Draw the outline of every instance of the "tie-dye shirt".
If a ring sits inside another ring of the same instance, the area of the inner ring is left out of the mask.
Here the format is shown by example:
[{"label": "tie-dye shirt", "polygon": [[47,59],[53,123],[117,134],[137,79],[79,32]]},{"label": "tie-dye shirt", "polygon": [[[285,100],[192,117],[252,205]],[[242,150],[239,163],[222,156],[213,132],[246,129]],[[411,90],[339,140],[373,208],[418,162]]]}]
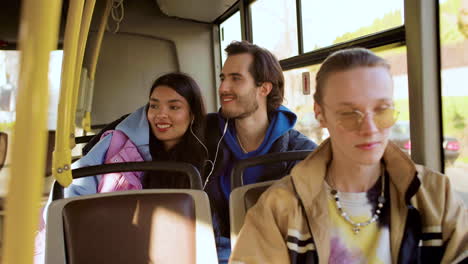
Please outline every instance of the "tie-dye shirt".
[{"label": "tie-dye shirt", "polygon": [[[377,221],[371,224],[361,228],[360,232],[356,234],[353,231],[353,226],[342,217],[337,208],[334,198],[330,193],[330,187],[326,184],[328,191],[328,202],[330,221],[331,224],[330,233],[331,242],[329,264],[360,264],[364,263],[381,264],[391,263],[390,241],[390,237],[388,225],[384,226]],[[370,192],[354,193],[346,193],[338,192],[340,202],[343,209],[350,217],[355,222],[364,222],[371,218],[376,204],[376,198],[380,191],[374,190],[377,188],[372,188]],[[371,202],[368,197],[373,197]],[[372,193],[377,195],[370,195]]]}]

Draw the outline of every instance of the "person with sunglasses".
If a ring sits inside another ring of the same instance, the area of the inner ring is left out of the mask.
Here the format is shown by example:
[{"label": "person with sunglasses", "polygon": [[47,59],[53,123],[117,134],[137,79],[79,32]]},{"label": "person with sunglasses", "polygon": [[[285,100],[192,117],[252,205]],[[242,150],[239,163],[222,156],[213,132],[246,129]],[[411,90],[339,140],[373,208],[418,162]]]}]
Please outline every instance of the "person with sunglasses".
[{"label": "person with sunglasses", "polygon": [[468,214],[460,198],[455,195],[446,176],[419,165],[414,164],[408,156],[389,140],[390,129],[398,118],[393,99],[393,84],[388,63],[368,50],[360,48],[337,51],[326,59],[317,73],[314,111],[321,126],[328,129],[330,138],[325,141],[308,157],[294,167],[288,176],[280,180],[266,191],[248,213],[229,263],[424,263],[456,263],[468,261]]}]

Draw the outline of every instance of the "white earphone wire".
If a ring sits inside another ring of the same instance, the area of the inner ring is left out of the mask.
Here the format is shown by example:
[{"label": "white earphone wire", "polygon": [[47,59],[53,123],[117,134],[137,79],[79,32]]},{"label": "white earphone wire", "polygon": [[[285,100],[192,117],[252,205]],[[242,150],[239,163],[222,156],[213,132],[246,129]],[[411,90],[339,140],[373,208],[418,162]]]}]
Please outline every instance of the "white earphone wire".
[{"label": "white earphone wire", "polygon": [[[203,186],[203,190],[204,190],[210,178],[210,177],[214,171],[215,165],[217,158],[220,144],[227,131],[229,119],[227,119],[223,132],[223,133],[220,139],[217,144],[214,161],[209,160],[209,159],[205,161],[211,164],[211,168],[210,172],[207,177]],[[203,147],[205,150],[207,154],[207,157],[209,157],[209,153],[208,149],[203,143],[195,134],[192,128],[194,120],[193,118],[190,127],[190,131],[192,134]]]},{"label": "white earphone wire", "polygon": [[[193,125],[194,120],[192,118],[192,121],[190,127],[190,131],[192,134],[203,147],[205,149],[207,156],[208,158],[209,156],[209,152],[207,148],[202,142],[195,134],[193,131],[192,127]],[[208,160],[208,161],[212,162],[209,160]]]},{"label": "white earphone wire", "polygon": [[203,186],[203,190],[205,190],[206,186],[209,181],[210,177],[214,171],[215,166],[219,150],[219,148],[220,144],[224,137],[227,131],[229,119],[227,119],[226,122],[223,132],[223,133],[220,139],[217,144],[216,152],[215,153],[215,157],[212,163],[212,167],[210,172],[207,177]]}]

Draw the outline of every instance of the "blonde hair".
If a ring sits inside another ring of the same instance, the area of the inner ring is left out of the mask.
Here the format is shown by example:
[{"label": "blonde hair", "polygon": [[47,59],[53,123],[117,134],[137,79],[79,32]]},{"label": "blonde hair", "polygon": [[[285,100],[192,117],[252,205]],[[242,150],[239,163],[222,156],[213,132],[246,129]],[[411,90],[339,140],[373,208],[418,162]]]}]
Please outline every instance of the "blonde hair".
[{"label": "blonde hair", "polygon": [[351,48],[334,52],[329,56],[325,60],[321,66],[316,76],[316,87],[314,95],[314,99],[317,104],[322,105],[323,100],[324,88],[325,83],[330,74],[337,72],[349,70],[359,67],[384,67],[390,71],[390,66],[387,61],[371,52],[370,50],[362,48]]}]

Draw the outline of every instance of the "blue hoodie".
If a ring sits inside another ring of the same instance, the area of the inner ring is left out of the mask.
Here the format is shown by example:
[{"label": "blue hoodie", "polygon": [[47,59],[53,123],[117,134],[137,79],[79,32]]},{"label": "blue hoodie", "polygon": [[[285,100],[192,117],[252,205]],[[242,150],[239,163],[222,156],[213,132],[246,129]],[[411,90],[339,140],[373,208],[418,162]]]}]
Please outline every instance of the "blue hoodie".
[{"label": "blue hoodie", "polygon": [[[240,160],[263,155],[269,153],[272,146],[275,141],[288,131],[293,128],[297,120],[297,116],[287,108],[281,105],[270,117],[270,123],[262,143],[255,151],[244,153],[241,148],[237,139],[234,122],[230,122],[226,133],[223,140],[233,154],[233,157],[230,163],[226,164],[226,168],[222,176],[221,185],[223,192],[226,198],[229,197],[231,190],[230,176],[233,165],[237,160]],[[246,169],[244,173],[244,184],[250,184],[258,182],[259,178],[262,174],[263,166],[254,166]],[[219,125],[221,130],[223,130],[225,125],[225,121],[219,114]]]},{"label": "blue hoodie", "polygon": [[[226,122],[219,113],[215,114],[208,114],[207,121],[209,126],[218,123],[219,127],[219,131],[213,131],[207,128],[208,145],[211,153],[218,153],[211,177],[206,186],[205,190],[209,196],[213,214],[213,224],[215,232],[219,263],[227,263],[230,254],[229,223],[229,197],[231,190],[230,178],[232,169],[235,163],[239,160],[264,155],[264,154],[298,150],[313,150],[316,146],[316,144],[299,132],[293,129],[297,119],[296,115],[284,106],[281,106],[269,115],[270,123],[263,141],[257,150],[247,153],[243,152],[237,140],[234,123],[229,121],[228,128],[218,149],[217,145],[222,135]],[[251,167],[244,171],[244,183],[247,184],[271,180],[276,180],[288,174],[297,161],[289,161],[261,166]]]}]

